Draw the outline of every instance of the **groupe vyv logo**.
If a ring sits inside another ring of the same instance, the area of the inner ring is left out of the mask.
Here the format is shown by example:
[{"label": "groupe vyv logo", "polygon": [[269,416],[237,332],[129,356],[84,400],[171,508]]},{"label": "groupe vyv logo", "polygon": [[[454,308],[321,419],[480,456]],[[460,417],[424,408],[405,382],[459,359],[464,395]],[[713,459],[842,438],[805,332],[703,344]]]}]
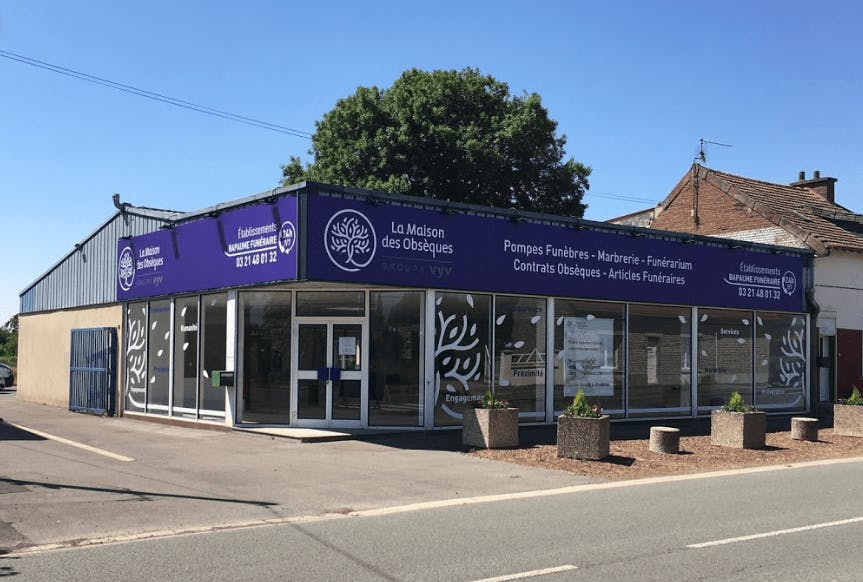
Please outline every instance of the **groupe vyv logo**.
[{"label": "groupe vyv logo", "polygon": [[133,251],[130,246],[126,246],[120,251],[118,262],[118,281],[122,290],[128,291],[133,287],[135,276],[135,268]]},{"label": "groupe vyv logo", "polygon": [[368,266],[374,258],[376,250],[376,233],[371,221],[361,212],[351,209],[345,209],[333,214],[324,228],[324,247],[332,263],[340,269],[349,272],[356,272]]}]

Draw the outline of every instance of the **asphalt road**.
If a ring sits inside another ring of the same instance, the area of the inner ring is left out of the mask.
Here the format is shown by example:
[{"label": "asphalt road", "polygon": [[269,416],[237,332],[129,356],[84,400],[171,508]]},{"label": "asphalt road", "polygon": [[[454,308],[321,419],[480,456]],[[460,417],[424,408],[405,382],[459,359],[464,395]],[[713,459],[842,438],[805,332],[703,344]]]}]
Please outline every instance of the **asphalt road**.
[{"label": "asphalt road", "polygon": [[534,571],[560,570],[532,577],[537,580],[579,580],[858,581],[863,579],[863,553],[857,549],[863,535],[862,462],[848,462],[803,468],[631,486],[588,489],[562,494],[384,514],[369,514],[60,551],[0,559],[0,575],[16,575],[15,580],[176,580],[199,581],[218,579],[275,580],[477,580]]}]

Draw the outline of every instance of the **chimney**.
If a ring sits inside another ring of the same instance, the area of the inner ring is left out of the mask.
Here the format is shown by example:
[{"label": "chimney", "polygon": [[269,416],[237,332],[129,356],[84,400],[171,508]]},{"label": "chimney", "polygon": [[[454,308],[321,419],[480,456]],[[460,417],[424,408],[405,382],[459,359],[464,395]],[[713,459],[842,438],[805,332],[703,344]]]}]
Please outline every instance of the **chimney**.
[{"label": "chimney", "polygon": [[838,179],[830,177],[826,177],[822,178],[819,170],[815,170],[811,179],[807,180],[804,171],[800,171],[798,177],[798,181],[792,183],[789,185],[804,187],[812,190],[829,202],[835,204],[835,195],[834,186]]}]

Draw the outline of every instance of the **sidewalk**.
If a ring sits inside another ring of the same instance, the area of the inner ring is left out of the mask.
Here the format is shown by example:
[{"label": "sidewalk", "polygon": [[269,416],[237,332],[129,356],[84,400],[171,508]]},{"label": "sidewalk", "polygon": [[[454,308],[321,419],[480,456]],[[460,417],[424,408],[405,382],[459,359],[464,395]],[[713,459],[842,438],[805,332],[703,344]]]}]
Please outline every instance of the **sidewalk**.
[{"label": "sidewalk", "polygon": [[3,391],[0,400],[0,512],[0,554],[15,548],[167,530],[173,531],[256,523],[268,520],[320,515],[466,497],[556,488],[590,482],[586,477],[474,458],[460,453],[460,432],[391,434],[344,441],[304,443],[296,440],[238,431],[229,432],[198,430],[123,418],[98,417],[17,401],[15,392]]}]

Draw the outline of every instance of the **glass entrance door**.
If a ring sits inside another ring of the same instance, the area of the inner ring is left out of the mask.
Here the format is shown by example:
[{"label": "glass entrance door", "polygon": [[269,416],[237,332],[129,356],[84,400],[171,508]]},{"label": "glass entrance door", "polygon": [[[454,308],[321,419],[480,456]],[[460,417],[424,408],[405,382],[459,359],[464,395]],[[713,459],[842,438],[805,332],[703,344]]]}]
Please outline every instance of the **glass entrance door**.
[{"label": "glass entrance door", "polygon": [[367,335],[364,320],[340,318],[336,320],[299,320],[295,328],[295,384],[292,393],[295,425],[314,427],[361,427],[366,425],[367,382],[366,359]]}]

